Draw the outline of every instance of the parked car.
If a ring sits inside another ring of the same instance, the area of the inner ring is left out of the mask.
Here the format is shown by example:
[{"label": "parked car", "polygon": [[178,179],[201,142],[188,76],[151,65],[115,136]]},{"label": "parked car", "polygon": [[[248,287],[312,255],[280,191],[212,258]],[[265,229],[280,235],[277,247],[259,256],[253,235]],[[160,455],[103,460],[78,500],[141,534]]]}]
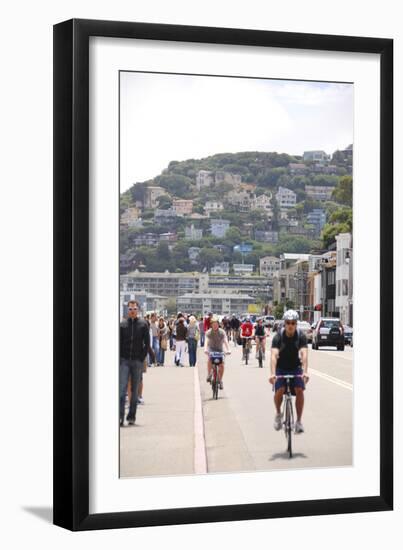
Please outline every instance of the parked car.
[{"label": "parked car", "polygon": [[343,325],[344,333],[344,340],[345,344],[352,346],[353,332],[353,328],[347,325]]},{"label": "parked car", "polygon": [[320,318],[313,332],[312,343],[312,349],[319,349],[319,347],[328,346],[335,346],[340,351],[344,351],[345,342],[344,341],[344,333],[343,326],[338,318]]},{"label": "parked car", "polygon": [[312,343],[312,338],[313,332],[309,322],[305,321],[298,321],[297,326],[297,327],[301,332],[305,334],[308,343]]}]

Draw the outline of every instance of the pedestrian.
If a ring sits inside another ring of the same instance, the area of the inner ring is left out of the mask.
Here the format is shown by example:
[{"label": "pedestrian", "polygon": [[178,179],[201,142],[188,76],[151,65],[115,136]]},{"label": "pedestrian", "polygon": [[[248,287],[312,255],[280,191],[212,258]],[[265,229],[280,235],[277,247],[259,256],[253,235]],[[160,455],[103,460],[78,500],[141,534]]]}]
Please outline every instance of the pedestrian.
[{"label": "pedestrian", "polygon": [[204,332],[207,333],[207,332],[211,327],[212,312],[209,312],[207,316],[205,317],[204,322]]},{"label": "pedestrian", "polygon": [[185,324],[185,320],[183,316],[178,318],[176,328],[176,344],[175,361],[175,365],[183,367],[184,356],[186,348],[187,328]]},{"label": "pedestrian", "polygon": [[189,322],[187,334],[187,338],[189,358],[189,363],[190,367],[195,367],[197,358],[197,344],[199,337],[199,333],[198,324],[196,319],[192,314],[189,318]]},{"label": "pedestrian", "polygon": [[201,316],[198,324],[199,324],[200,343],[200,347],[204,347],[205,338],[204,323],[203,317]]},{"label": "pedestrian", "polygon": [[173,351],[174,347],[174,331],[175,319],[172,317],[171,317],[168,322],[169,334],[169,341],[170,351]]},{"label": "pedestrian", "polygon": [[158,322],[159,336],[159,353],[157,357],[157,366],[164,366],[165,358],[165,352],[168,346],[169,330],[167,325],[163,317],[160,317]]},{"label": "pedestrian", "polygon": [[136,417],[138,392],[143,373],[143,366],[150,344],[148,327],[146,322],[139,317],[139,303],[133,299],[128,302],[128,318],[122,321],[120,325],[120,358],[119,381],[119,407],[120,425],[122,428],[125,424],[124,412],[125,414],[125,401],[129,380],[131,380],[131,385],[132,389],[128,412],[126,420],[130,425],[134,425]]},{"label": "pedestrian", "polygon": [[155,312],[154,311],[151,315],[150,320],[150,327],[152,340],[151,341],[151,346],[154,352],[157,361],[158,363],[159,351],[159,329],[157,320],[157,316]]}]

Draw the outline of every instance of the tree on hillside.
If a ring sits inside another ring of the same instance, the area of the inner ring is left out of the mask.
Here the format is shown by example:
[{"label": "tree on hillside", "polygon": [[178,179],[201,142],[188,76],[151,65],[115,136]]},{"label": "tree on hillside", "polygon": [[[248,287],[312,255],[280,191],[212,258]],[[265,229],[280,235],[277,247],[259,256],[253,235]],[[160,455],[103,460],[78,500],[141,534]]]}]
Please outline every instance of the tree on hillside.
[{"label": "tree on hillside", "polygon": [[346,233],[350,232],[349,225],[346,223],[337,223],[335,224],[326,224],[322,231],[322,238],[324,247],[327,248],[336,241],[335,237],[340,233]]},{"label": "tree on hillside", "polygon": [[352,208],[346,207],[339,207],[338,209],[333,211],[329,217],[329,222],[332,223],[347,223],[349,226],[351,231],[352,225]]},{"label": "tree on hillside", "polygon": [[157,198],[158,208],[164,210],[168,210],[172,205],[172,199],[170,196],[166,195],[161,195],[161,196]]},{"label": "tree on hillside", "polygon": [[317,174],[319,175],[314,175],[311,179],[311,184],[317,186],[337,186],[339,179],[337,176],[331,175],[321,174]]},{"label": "tree on hillside", "polygon": [[192,196],[195,190],[195,186],[193,185],[193,181],[189,178],[185,176],[179,174],[175,175],[169,174],[171,175],[164,175],[158,176],[155,180],[157,184],[165,189],[172,195],[176,197],[183,198],[187,198]]},{"label": "tree on hillside", "polygon": [[340,178],[339,182],[332,194],[332,199],[342,204],[352,206],[352,176],[345,176]]},{"label": "tree on hillside", "polygon": [[200,264],[204,267],[209,269],[215,265],[215,263],[222,261],[222,255],[220,251],[214,248],[204,248],[200,251],[199,260]]}]

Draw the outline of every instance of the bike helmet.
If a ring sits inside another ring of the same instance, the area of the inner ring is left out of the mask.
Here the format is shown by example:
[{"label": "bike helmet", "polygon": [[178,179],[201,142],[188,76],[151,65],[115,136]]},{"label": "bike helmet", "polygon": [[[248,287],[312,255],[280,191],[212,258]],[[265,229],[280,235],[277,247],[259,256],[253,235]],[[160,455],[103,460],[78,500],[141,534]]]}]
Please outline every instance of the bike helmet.
[{"label": "bike helmet", "polygon": [[284,321],[298,321],[299,317],[297,311],[291,309],[289,310],[288,310],[284,313],[283,318]]}]

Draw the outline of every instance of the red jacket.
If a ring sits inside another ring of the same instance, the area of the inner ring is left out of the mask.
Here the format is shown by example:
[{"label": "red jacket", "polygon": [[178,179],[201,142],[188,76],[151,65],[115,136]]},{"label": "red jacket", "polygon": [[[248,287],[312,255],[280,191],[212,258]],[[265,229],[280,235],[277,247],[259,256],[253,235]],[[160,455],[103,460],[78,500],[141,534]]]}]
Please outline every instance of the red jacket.
[{"label": "red jacket", "polygon": [[247,321],[241,324],[241,337],[248,337],[252,336],[253,332],[253,324],[249,321],[250,322]]},{"label": "red jacket", "polygon": [[204,320],[203,325],[205,334],[210,328],[210,324],[211,318],[209,317],[205,317]]}]

